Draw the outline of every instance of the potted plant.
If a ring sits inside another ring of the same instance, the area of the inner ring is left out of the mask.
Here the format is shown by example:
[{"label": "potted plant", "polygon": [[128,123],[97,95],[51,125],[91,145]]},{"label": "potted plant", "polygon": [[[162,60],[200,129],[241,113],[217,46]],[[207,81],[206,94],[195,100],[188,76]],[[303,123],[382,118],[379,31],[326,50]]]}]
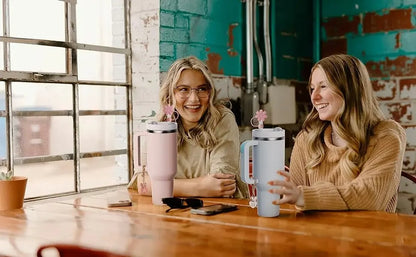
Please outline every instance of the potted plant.
[{"label": "potted plant", "polygon": [[9,210],[22,208],[24,199],[25,192],[27,181],[27,177],[18,176],[14,176],[12,169],[7,171],[8,172],[0,171],[0,211],[5,210]]}]

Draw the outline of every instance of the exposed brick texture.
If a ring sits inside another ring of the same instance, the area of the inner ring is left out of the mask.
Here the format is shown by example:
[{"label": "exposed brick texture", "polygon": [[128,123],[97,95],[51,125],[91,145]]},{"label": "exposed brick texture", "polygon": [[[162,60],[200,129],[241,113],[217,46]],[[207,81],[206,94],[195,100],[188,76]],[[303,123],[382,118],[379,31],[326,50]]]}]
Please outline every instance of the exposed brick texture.
[{"label": "exposed brick texture", "polygon": [[416,58],[405,56],[400,56],[395,59],[388,57],[381,61],[368,61],[366,64],[370,74],[370,76],[375,77],[388,77],[395,76],[393,77],[410,76],[416,76]]},{"label": "exposed brick texture", "polygon": [[344,36],[348,33],[353,33],[357,34],[360,22],[360,17],[358,16],[343,16],[341,17],[334,17],[326,19],[325,18],[322,24],[322,25],[325,29],[327,38],[328,37],[335,37]]},{"label": "exposed brick texture", "polygon": [[363,33],[369,33],[385,31],[385,32],[394,30],[411,29],[416,28],[412,23],[412,9],[408,9],[393,9],[386,13],[381,15],[377,13],[373,12],[365,14],[363,20]]},{"label": "exposed brick texture", "polygon": [[395,98],[397,89],[396,82],[395,80],[376,80],[372,81],[373,90],[374,90],[379,100],[391,100]]},{"label": "exposed brick texture", "polygon": [[400,80],[400,98],[403,99],[416,99],[416,78],[412,78],[410,79],[404,79]]},{"label": "exposed brick texture", "polygon": [[343,54],[347,53],[347,39],[345,38],[339,38],[335,39],[330,39],[326,41],[322,41],[321,44],[321,57],[325,57],[334,54]]}]

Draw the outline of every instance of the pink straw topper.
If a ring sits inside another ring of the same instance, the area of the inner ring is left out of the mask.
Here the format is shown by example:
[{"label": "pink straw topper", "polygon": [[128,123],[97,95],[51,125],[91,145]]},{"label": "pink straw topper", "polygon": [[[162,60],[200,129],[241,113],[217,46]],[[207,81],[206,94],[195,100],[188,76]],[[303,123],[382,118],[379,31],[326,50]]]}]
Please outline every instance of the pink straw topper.
[{"label": "pink straw topper", "polygon": [[176,120],[174,116],[173,118],[173,115],[175,112],[174,106],[172,105],[165,105],[163,109],[163,110],[166,115],[168,123],[169,122],[175,121]]},{"label": "pink straw topper", "polygon": [[251,119],[251,123],[253,127],[258,127],[260,129],[264,128],[264,122],[267,118],[267,112],[261,109],[257,111],[256,112],[255,116]]}]

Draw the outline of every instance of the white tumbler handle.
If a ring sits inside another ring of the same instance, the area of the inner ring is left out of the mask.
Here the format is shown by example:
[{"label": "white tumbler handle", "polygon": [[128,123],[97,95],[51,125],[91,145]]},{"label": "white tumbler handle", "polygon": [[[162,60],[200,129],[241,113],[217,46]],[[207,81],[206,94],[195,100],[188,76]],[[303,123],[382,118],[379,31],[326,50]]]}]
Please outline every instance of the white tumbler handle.
[{"label": "white tumbler handle", "polygon": [[243,181],[247,184],[254,184],[255,180],[251,177],[250,178],[249,169],[249,155],[250,147],[255,146],[253,145],[258,145],[258,142],[254,140],[247,140],[242,143],[240,149],[240,159],[241,173],[241,177]]}]

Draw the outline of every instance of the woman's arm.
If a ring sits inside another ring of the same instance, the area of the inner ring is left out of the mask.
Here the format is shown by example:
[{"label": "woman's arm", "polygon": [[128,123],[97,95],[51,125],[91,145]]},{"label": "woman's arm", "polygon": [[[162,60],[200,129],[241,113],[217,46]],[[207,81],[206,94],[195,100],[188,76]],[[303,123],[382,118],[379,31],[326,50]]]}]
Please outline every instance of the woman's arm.
[{"label": "woman's arm", "polygon": [[[173,194],[174,196],[191,197],[232,197],[236,190],[236,184],[235,179],[233,174],[211,174],[201,177],[189,179],[174,179],[174,185]],[[136,178],[137,184],[137,188],[139,195],[145,195],[150,196],[152,195],[151,182],[150,175],[146,172],[139,172]]]},{"label": "woman's arm", "polygon": [[220,173],[216,174],[210,174],[203,176],[195,178],[189,179],[175,179],[174,186],[174,196],[195,197],[232,197],[236,190],[236,184],[235,179],[233,174],[223,174]]},{"label": "woman's arm", "polygon": [[240,176],[240,146],[239,129],[235,120],[235,118],[232,112],[228,110],[226,110],[223,117],[220,121],[216,128],[215,135],[217,139],[217,143],[210,152],[209,160],[210,162],[210,173],[216,174],[217,173],[230,174],[234,175],[236,183],[236,190],[233,196],[236,198],[248,198],[248,186],[242,182]]}]

